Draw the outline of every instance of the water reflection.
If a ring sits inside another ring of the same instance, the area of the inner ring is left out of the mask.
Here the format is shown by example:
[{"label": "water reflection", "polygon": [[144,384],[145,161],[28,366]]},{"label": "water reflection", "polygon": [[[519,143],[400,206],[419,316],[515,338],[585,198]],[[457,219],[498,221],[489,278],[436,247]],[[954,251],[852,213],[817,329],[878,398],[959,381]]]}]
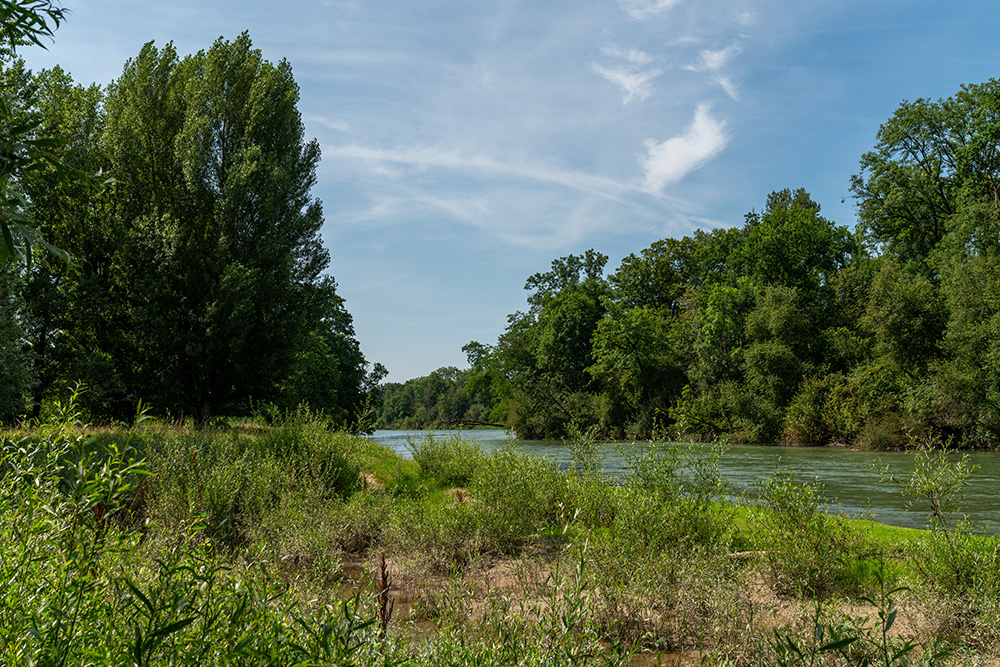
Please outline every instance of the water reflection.
[{"label": "water reflection", "polygon": [[[851,517],[862,516],[893,525],[911,527],[925,527],[929,510],[923,506],[907,507],[907,499],[892,485],[881,481],[879,471],[886,468],[895,475],[907,475],[913,470],[913,455],[905,452],[878,453],[853,451],[841,448],[823,447],[817,448],[729,445],[720,461],[720,471],[729,481],[734,494],[752,497],[755,482],[768,478],[777,470],[792,470],[800,480],[819,480],[829,501],[828,510],[842,512]],[[976,468],[971,476],[962,509],[975,524],[994,532],[1000,521],[1000,454],[989,452],[973,452],[968,455]],[[560,441],[514,441],[509,433],[501,430],[471,430],[458,432],[462,437],[475,441],[487,452],[511,442],[526,452],[549,458],[565,468],[571,461],[567,447]],[[406,458],[412,458],[408,446],[411,440],[429,437],[424,431],[377,431],[370,437]],[[642,447],[644,443],[604,443],[601,447],[606,473],[613,479],[622,479],[629,470],[619,451],[622,446]],[[456,432],[434,432],[430,437],[445,438]]]}]

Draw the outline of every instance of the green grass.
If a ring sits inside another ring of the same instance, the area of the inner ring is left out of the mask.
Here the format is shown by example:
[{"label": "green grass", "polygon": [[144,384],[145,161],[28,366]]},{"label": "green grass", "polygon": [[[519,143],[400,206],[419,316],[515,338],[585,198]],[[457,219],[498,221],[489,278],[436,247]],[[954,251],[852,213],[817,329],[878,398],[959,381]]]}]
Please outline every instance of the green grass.
[{"label": "green grass", "polygon": [[[238,425],[211,431],[176,430],[153,424],[136,429],[82,430],[69,422],[3,435],[0,468],[0,581],[0,650],[9,664],[381,664],[628,664],[633,650],[701,651],[703,664],[756,665],[787,664],[884,664],[891,642],[838,606],[845,598],[887,612],[895,604],[908,604],[936,624],[912,637],[927,647],[937,633],[963,656],[995,656],[1000,634],[996,538],[907,529],[819,514],[815,490],[787,478],[774,478],[759,508],[724,504],[724,485],[712,479],[712,461],[682,461],[698,468],[703,484],[695,488],[676,472],[674,450],[645,462],[644,475],[623,486],[610,485],[592,470],[567,471],[510,447],[486,454],[464,440],[419,443],[411,462],[370,441],[330,430],[320,421],[300,420],[282,426]],[[401,580],[390,588],[423,603],[436,630],[429,634],[414,616],[381,626],[387,610],[373,589],[344,581],[345,563],[374,558],[386,553]],[[815,618],[805,625],[794,617],[779,627],[750,592],[761,586]],[[851,651],[823,650],[817,627],[852,638]],[[500,563],[508,574],[497,582],[485,575]],[[815,662],[798,662],[791,645]],[[445,578],[458,588],[426,583]]]}]

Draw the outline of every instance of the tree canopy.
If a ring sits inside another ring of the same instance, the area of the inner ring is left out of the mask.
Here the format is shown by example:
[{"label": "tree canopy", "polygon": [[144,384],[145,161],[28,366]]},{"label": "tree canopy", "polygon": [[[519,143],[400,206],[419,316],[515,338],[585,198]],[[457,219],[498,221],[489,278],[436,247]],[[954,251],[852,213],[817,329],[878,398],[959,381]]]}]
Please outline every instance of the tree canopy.
[{"label": "tree canopy", "polygon": [[44,164],[21,182],[26,215],[35,215],[45,236],[73,254],[72,267],[44,262],[22,270],[26,300],[21,308],[22,338],[34,371],[32,397],[35,413],[45,396],[76,380],[88,385],[89,408],[96,414],[121,419],[131,415],[140,399],[177,418],[185,415],[205,424],[216,414],[246,413],[263,401],[291,409],[303,401],[347,424],[358,422],[371,384],[350,317],[329,273],[329,253],[321,244],[322,206],[311,194],[320,157],[318,142],[306,140],[297,105],[300,95],[288,62],[267,62],[245,33],[230,42],[221,38],[209,49],[182,58],[170,43],[160,48],[149,42],[106,90],[77,86],[59,67],[25,80],[33,94],[26,109],[39,129],[67,148],[67,164],[74,169],[107,172],[114,184],[98,193],[71,179],[60,178],[60,165]]}]

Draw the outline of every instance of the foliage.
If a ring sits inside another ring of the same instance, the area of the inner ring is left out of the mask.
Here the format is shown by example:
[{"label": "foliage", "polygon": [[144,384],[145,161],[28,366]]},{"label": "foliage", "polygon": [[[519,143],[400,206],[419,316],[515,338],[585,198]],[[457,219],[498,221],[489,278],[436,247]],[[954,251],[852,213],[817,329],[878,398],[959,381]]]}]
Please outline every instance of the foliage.
[{"label": "foliage", "polygon": [[505,552],[523,544],[527,537],[534,533],[539,525],[552,525],[564,519],[567,511],[567,481],[554,463],[522,452],[511,444],[484,455],[478,464],[468,489],[487,512],[484,516],[487,527]]},{"label": "foliage", "polygon": [[[342,424],[360,427],[370,394],[381,378],[376,369],[369,373],[344,302],[327,272],[330,256],[318,241],[323,209],[311,193],[319,157],[318,143],[306,140],[297,107],[298,91],[288,62],[267,63],[245,33],[233,41],[219,40],[210,49],[182,58],[170,44],[160,49],[148,43],[106,90],[78,86],[59,68],[43,72],[22,85],[33,93],[21,104],[43,135],[56,138],[68,152],[62,165],[42,162],[23,183],[28,213],[39,219],[45,236],[74,254],[73,266],[42,264],[27,272],[22,324],[35,364],[32,414],[37,418],[43,402],[77,379],[89,384],[88,407],[103,418],[128,419],[140,398],[180,421],[185,415],[204,425],[216,414],[249,414],[253,403],[271,401],[284,411],[306,402]],[[85,182],[60,177],[65,168],[82,173],[107,172],[115,177],[113,190],[96,191]]]},{"label": "foliage", "polygon": [[[774,588],[781,594],[807,595],[820,599],[837,590],[839,580],[850,582],[850,565],[863,551],[863,542],[846,530],[841,518],[828,515],[821,511],[824,500],[822,485],[817,482],[798,482],[793,472],[778,470],[772,477],[757,483],[758,503],[767,511],[759,516],[760,544],[766,549],[769,577]],[[851,582],[848,587],[864,586],[864,582]],[[858,589],[854,588],[851,593],[858,594]]]},{"label": "foliage", "polygon": [[437,438],[433,432],[429,432],[422,440],[410,439],[408,446],[414,461],[418,464],[422,475],[446,486],[466,486],[473,478],[479,461],[483,454],[479,447],[455,434]]},{"label": "foliage", "polygon": [[26,347],[22,338],[17,315],[21,310],[20,290],[16,288],[22,281],[12,269],[0,269],[0,423],[10,423],[25,411],[25,399],[34,383],[30,352]]},{"label": "foliage", "polygon": [[351,335],[350,322],[330,278],[321,276],[330,258],[317,239],[322,217],[320,204],[309,195],[319,157],[318,144],[304,141],[302,121],[295,107],[299,94],[287,62],[269,64],[244,34],[232,42],[218,40],[211,49],[180,59],[171,44],[160,50],[148,43],[110,88],[104,105],[107,115],[102,147],[119,184],[112,216],[117,250],[111,262],[118,280],[112,288],[124,335],[117,343],[129,351],[128,364],[119,370],[130,384],[143,387],[146,399],[193,415],[199,423],[207,423],[214,410],[267,394],[294,363],[294,352],[308,346],[311,333],[326,330]]},{"label": "foliage", "polygon": [[864,667],[886,667],[911,665],[911,659],[919,659],[919,665],[926,667],[943,664],[950,654],[937,640],[924,647],[912,639],[902,639],[892,632],[899,612],[894,597],[908,589],[904,587],[889,588],[882,569],[876,572],[878,584],[877,597],[863,599],[875,608],[875,618],[842,616],[828,612],[821,602],[817,602],[811,624],[814,633],[804,640],[789,631],[775,631],[759,657],[762,664],[772,664],[784,667],[829,664]]},{"label": "foliage", "polygon": [[[44,240],[32,224],[31,218],[26,212],[28,202],[21,188],[24,180],[30,178],[31,173],[48,165],[65,175],[67,167],[59,140],[37,132],[41,122],[38,118],[23,113],[21,106],[31,100],[24,100],[24,89],[12,91],[6,87],[0,94],[0,206],[0,268],[15,259],[23,259],[27,265],[31,265],[32,247],[39,245],[66,260],[67,254]],[[19,46],[33,45],[45,48],[43,40],[51,37],[68,12],[54,0],[1,0],[0,5],[0,66],[6,67],[15,56]],[[15,63],[14,70],[20,69],[20,63]]]},{"label": "foliage", "polygon": [[593,381],[587,369],[594,363],[591,340],[605,310],[603,298],[609,290],[603,271],[608,257],[590,249],[582,256],[571,255],[553,261],[550,271],[529,276],[524,288],[533,292],[528,296],[529,312],[509,315],[507,327],[495,346],[489,347],[473,342],[466,346],[474,365],[474,386],[490,386],[494,403],[493,416],[501,418],[523,438],[561,437],[566,434],[568,425],[572,423],[588,427],[600,421],[600,404],[589,399]]},{"label": "foliage", "polygon": [[454,367],[442,367],[423,377],[410,379],[404,383],[386,383],[381,388],[381,399],[378,408],[378,426],[382,428],[433,428],[487,422],[490,418],[489,391],[480,389],[472,384],[472,370],[461,371]]},{"label": "foliage", "polygon": [[[6,556],[0,569],[9,584],[0,595],[0,638],[5,661],[63,661],[68,664],[181,662],[380,665],[555,664],[628,664],[638,650],[700,651],[703,664],[841,664],[850,665],[941,664],[943,645],[897,621],[916,600],[898,585],[899,567],[877,553],[890,549],[904,563],[925,553],[925,543],[896,538],[861,543],[868,528],[817,514],[819,492],[784,476],[764,483],[768,505],[751,509],[722,506],[715,451],[667,442],[635,460],[649,464],[628,487],[557,467],[510,447],[482,456],[464,495],[435,493],[432,479],[423,477],[414,492],[358,484],[358,469],[384,464],[387,455],[371,442],[328,430],[328,422],[302,411],[276,427],[244,423],[224,431],[171,429],[147,419],[132,429],[86,430],[75,402],[59,404],[57,422],[5,437],[0,458],[0,540]],[[988,657],[991,591],[973,582],[959,583],[948,593],[918,577],[908,584],[940,609],[962,594],[980,611],[956,611],[948,635],[956,650]],[[813,569],[780,601],[787,614],[779,621],[765,613],[747,583],[768,579],[780,544],[783,558],[806,558],[816,536],[832,545],[838,557],[812,558]],[[835,600],[845,594],[872,605],[870,617],[854,616]],[[375,583],[353,583],[346,562],[369,562]],[[984,552],[993,538],[955,542],[958,558]],[[420,599],[409,619],[398,603],[414,593]],[[398,607],[391,620],[385,611],[394,598]],[[225,530],[239,525],[242,540]]]}]

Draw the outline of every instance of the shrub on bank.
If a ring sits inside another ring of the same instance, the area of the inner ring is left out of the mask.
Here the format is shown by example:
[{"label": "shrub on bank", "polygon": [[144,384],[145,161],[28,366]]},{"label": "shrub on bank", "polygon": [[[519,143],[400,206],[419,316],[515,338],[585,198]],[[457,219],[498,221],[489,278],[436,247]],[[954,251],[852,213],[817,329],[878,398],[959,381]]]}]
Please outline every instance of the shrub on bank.
[{"label": "shrub on bank", "polygon": [[482,452],[478,446],[454,433],[443,438],[435,437],[434,433],[430,432],[422,439],[412,439],[407,443],[412,457],[419,467],[421,475],[445,486],[466,486],[473,479],[477,465],[482,456]]}]

